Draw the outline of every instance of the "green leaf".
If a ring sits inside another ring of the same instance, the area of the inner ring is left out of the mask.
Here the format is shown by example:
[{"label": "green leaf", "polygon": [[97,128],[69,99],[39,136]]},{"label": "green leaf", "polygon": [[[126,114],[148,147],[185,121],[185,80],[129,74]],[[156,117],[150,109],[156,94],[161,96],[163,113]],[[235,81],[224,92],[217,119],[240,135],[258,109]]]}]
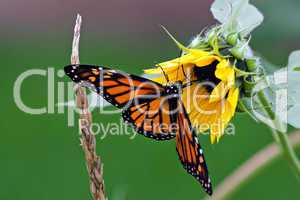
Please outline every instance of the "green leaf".
[{"label": "green leaf", "polygon": [[288,82],[287,86],[288,100],[288,123],[296,128],[300,128],[300,120],[299,116],[300,110],[300,92],[299,88],[300,82],[300,72],[299,74],[300,68],[300,50],[296,51],[293,51],[290,55],[288,61],[288,66],[285,68],[280,69],[273,74],[278,73],[283,71],[287,71],[287,78]]}]

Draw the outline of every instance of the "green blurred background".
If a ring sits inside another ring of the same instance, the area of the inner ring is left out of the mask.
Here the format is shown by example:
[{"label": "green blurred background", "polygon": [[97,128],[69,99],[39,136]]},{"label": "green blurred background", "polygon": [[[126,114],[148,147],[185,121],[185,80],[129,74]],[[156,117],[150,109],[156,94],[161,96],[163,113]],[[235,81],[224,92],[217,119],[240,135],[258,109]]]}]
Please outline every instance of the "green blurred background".
[{"label": "green blurred background", "polygon": [[[0,84],[2,95],[0,101],[2,116],[0,122],[1,131],[0,148],[0,199],[18,200],[23,199],[79,199],[91,199],[83,152],[80,147],[76,121],[75,127],[67,128],[67,114],[58,114],[55,106],[55,114],[31,115],[23,112],[16,106],[13,96],[13,86],[16,79],[21,73],[32,68],[45,69],[52,67],[60,69],[69,62],[72,36],[76,13],[80,13],[83,17],[80,57],[82,63],[101,64],[115,67],[132,73],[141,74],[142,69],[157,63],[177,56],[179,51],[158,25],[163,24],[181,41],[186,43],[203,28],[215,23],[209,10],[212,0],[164,0],[113,0],[109,1],[99,0],[75,1],[67,0],[0,0],[0,56],[2,65]],[[134,200],[167,199],[200,199],[205,195],[199,184],[182,169],[176,154],[174,141],[164,142],[156,142],[140,136],[131,141],[128,136],[109,136],[104,140],[97,139],[97,151],[104,161],[104,175],[107,195],[111,200],[124,199]],[[252,2],[264,13],[265,20],[262,26],[255,30],[251,43],[252,47],[274,63],[282,66],[286,65],[288,53],[295,49],[300,49],[300,11],[300,0],[257,0]],[[223,137],[219,144],[211,145],[206,135],[201,137],[214,187],[241,164],[263,147],[274,141],[268,129],[244,115],[236,115],[233,121],[236,126],[236,135]],[[242,187],[231,199],[300,199],[299,183],[284,159],[277,159],[271,165]],[[47,106],[47,77],[33,76],[23,82],[21,93],[26,105],[36,108]],[[106,123],[119,121],[119,114],[110,116],[93,113],[94,121]],[[68,81],[66,77],[62,78],[56,77],[55,82]],[[56,94],[54,103],[58,103]]]}]

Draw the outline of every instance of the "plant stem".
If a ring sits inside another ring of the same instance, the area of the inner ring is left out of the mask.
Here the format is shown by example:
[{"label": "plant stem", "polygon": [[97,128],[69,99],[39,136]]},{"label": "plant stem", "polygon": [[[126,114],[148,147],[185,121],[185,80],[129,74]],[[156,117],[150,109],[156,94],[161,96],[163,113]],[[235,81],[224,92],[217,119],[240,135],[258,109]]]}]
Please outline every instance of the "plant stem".
[{"label": "plant stem", "polygon": [[[233,172],[228,176],[220,183],[219,183],[214,191],[213,200],[219,200],[232,199],[232,196],[251,180],[253,178],[263,171],[275,160],[283,155],[281,150],[277,144],[278,143],[272,143],[257,152],[250,158],[241,165]],[[295,132],[290,134],[288,138],[294,148],[300,148],[300,132]],[[213,198],[208,197],[204,200],[210,200]]]},{"label": "plant stem", "polygon": [[267,114],[269,118],[273,120],[275,119],[275,115],[271,107],[271,106],[268,101],[266,97],[264,92],[263,91],[259,91],[257,95],[258,95],[258,98],[260,102],[261,103],[263,108]]},{"label": "plant stem", "polygon": [[[292,168],[298,177],[300,177],[300,162],[296,155],[295,151],[294,150],[288,140],[288,137],[286,133],[278,130],[279,129],[272,129],[275,140],[280,146],[282,150],[282,151],[289,163]],[[273,120],[274,122],[275,127],[279,127],[281,126],[280,121],[276,120],[276,116],[272,109],[270,104],[267,99],[264,92],[259,90],[258,94],[258,98],[259,102],[262,104],[262,107],[269,118]]]},{"label": "plant stem", "polygon": [[[89,112],[87,96],[84,88],[78,85],[75,91],[76,97],[76,104],[78,109],[80,113],[79,122],[79,127],[81,131],[81,145],[83,150],[85,154],[86,163],[89,177],[90,181],[90,190],[94,200],[107,200],[105,193],[104,185],[103,172],[103,165],[100,158],[96,153],[96,139],[94,134],[91,129],[92,119],[91,113]],[[74,33],[72,49],[71,60],[71,64],[79,64],[79,45],[81,22],[81,17],[78,13],[77,17],[76,22],[74,29]]]},{"label": "plant stem", "polygon": [[297,176],[300,178],[300,162],[292,146],[290,145],[287,134],[278,131],[274,133],[278,135],[280,145],[284,152],[286,157],[290,163],[291,166],[294,170]]}]

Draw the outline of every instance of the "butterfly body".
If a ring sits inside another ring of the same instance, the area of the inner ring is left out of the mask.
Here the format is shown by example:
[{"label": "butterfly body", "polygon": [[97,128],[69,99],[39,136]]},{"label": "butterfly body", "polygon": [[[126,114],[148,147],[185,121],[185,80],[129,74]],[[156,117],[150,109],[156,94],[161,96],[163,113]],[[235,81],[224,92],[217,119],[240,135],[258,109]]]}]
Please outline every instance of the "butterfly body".
[{"label": "butterfly body", "polygon": [[208,194],[212,195],[212,187],[202,149],[199,142],[195,131],[192,127],[188,115],[180,98],[181,90],[185,86],[180,82],[173,84],[164,86],[160,84],[139,76],[128,74],[105,67],[89,65],[70,65],[65,67],[65,72],[74,82],[83,84],[91,88],[114,106],[122,109],[122,116],[125,122],[130,124],[138,133],[152,139],[159,140],[168,140],[176,138],[176,148],[180,161],[187,172],[197,179]]}]

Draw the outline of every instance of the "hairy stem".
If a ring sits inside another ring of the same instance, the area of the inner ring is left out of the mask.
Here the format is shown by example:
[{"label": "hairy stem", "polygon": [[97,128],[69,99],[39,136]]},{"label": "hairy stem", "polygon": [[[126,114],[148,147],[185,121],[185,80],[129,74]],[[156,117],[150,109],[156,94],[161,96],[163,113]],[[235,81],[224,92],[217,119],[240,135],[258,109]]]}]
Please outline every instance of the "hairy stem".
[{"label": "hairy stem", "polygon": [[[272,129],[273,133],[274,133],[275,141],[279,144],[281,148],[283,153],[288,161],[290,165],[298,177],[300,177],[300,162],[296,155],[296,154],[289,141],[286,133],[278,130],[279,129]],[[274,124],[276,128],[281,126],[280,121],[276,120],[276,116],[271,107],[263,91],[259,91],[261,92],[258,92],[258,98],[260,102],[263,106],[263,109],[270,119],[274,120]]]},{"label": "hairy stem", "polygon": [[[219,184],[217,186],[211,199],[209,196],[206,200],[211,200],[209,199],[217,200],[221,200],[230,199],[230,197],[253,178],[265,169],[274,161],[278,158],[283,155],[282,152],[276,143],[272,143],[253,155],[253,156],[236,169],[235,171],[228,176]],[[294,148],[299,148],[300,144],[300,131],[291,134],[288,138]]]}]

